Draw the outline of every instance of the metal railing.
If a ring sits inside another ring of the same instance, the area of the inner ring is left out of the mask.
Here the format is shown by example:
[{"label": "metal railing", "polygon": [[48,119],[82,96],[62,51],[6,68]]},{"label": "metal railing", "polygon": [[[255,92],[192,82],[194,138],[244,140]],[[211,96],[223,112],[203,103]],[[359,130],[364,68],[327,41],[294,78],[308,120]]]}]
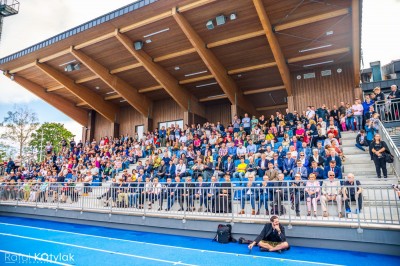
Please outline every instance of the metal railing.
[{"label": "metal railing", "polygon": [[388,100],[375,102],[374,106],[375,110],[379,115],[381,120],[384,122],[400,122],[400,99],[390,99]]},{"label": "metal railing", "polygon": [[399,179],[400,175],[400,152],[398,148],[394,142],[393,141],[390,135],[386,129],[381,121],[379,121],[379,133],[381,137],[381,139],[385,141],[386,145],[387,144],[391,154],[394,156],[394,161],[391,165],[393,170],[395,174]]},{"label": "metal railing", "polygon": [[[192,182],[180,183],[161,183],[157,185],[150,183],[105,183],[101,186],[92,186],[81,183],[51,183],[47,184],[39,183],[30,185],[14,183],[4,183],[0,185],[0,205],[23,206],[38,208],[47,208],[124,214],[145,216],[174,217],[183,219],[192,218],[220,218],[234,222],[240,220],[266,220],[272,215],[278,215],[289,223],[302,222],[350,223],[359,227],[364,224],[400,225],[399,197],[392,185],[377,181],[375,185],[359,185],[343,186],[343,180],[338,187],[312,186],[306,186],[306,181],[290,181],[272,182],[262,182],[196,183]],[[310,191],[316,191],[313,197]]]}]

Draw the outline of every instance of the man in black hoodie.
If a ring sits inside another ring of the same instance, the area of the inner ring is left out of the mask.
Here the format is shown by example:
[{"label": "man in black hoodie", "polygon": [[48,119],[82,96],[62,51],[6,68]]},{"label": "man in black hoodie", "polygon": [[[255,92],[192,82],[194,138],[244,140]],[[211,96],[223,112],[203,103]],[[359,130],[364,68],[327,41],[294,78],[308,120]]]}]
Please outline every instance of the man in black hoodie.
[{"label": "man in black hoodie", "polygon": [[260,234],[247,248],[252,249],[256,244],[260,247],[261,251],[271,251],[269,252],[276,251],[280,252],[283,250],[289,250],[289,245],[287,241],[286,242],[285,230],[283,226],[279,222],[279,217],[274,215],[270,219],[271,223],[267,223]]}]

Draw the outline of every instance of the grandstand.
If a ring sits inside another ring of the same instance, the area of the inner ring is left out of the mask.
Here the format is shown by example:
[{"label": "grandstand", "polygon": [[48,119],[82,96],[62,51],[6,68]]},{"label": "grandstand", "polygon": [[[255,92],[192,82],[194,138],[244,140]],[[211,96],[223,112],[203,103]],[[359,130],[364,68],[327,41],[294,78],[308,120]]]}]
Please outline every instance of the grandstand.
[{"label": "grandstand", "polygon": [[[83,128],[82,140],[67,140],[60,154],[49,154],[44,162],[20,167],[11,160],[6,166],[6,175],[0,179],[0,214],[147,231],[207,237],[213,234],[218,223],[231,223],[235,234],[253,238],[259,226],[276,213],[288,229],[289,242],[299,246],[322,247],[398,255],[400,222],[399,197],[393,186],[398,183],[400,154],[383,123],[386,111],[394,121],[399,118],[396,100],[375,99],[375,111],[367,115],[360,86],[360,32],[362,1],[353,0],[307,1],[300,4],[295,0],[278,1],[270,0],[217,1],[213,0],[140,0],[1,59],[0,66],[5,75],[81,124]],[[368,145],[378,132],[389,147],[386,151],[394,155],[394,163],[381,165],[389,172],[378,173],[374,165],[381,157],[370,154]],[[360,137],[359,132],[364,129],[369,133]]]}]

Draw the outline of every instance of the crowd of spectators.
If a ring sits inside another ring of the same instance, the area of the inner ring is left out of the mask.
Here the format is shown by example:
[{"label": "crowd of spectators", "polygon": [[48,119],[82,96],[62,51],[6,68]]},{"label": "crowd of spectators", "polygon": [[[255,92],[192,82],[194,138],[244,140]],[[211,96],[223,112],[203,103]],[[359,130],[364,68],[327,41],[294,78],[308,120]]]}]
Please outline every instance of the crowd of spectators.
[{"label": "crowd of spectators", "polygon": [[[159,210],[164,209],[163,204],[166,200],[166,210],[170,210],[175,201],[179,201],[180,209],[195,210],[194,201],[200,200],[199,211],[214,211],[219,197],[241,199],[241,213],[245,213],[245,203],[250,202],[253,214],[259,214],[263,206],[267,214],[269,208],[268,201],[272,201],[274,206],[278,206],[274,213],[282,211],[280,202],[285,198],[290,198],[297,215],[300,215],[299,200],[307,200],[307,215],[316,215],[317,201],[320,199],[324,216],[328,216],[326,202],[336,200],[339,217],[343,217],[341,207],[344,200],[346,212],[350,212],[349,199],[358,201],[357,213],[361,210],[362,198],[359,191],[354,189],[350,192],[342,187],[344,183],[353,185],[352,175],[345,182],[342,173],[342,161],[346,159],[340,146],[341,131],[359,131],[355,145],[363,150],[371,144],[378,129],[379,116],[374,109],[374,100],[383,97],[377,88],[372,94],[366,95],[364,102],[356,98],[354,104],[341,102],[338,108],[335,104],[330,110],[324,105],[318,108],[309,105],[304,112],[291,112],[287,109],[284,113],[278,112],[268,118],[263,115],[259,117],[246,115],[242,117],[235,116],[232,122],[227,125],[208,122],[202,125],[192,125],[163,127],[147,133],[141,138],[136,134],[117,137],[106,137],[86,143],[63,140],[61,144],[62,149],[56,153],[49,142],[46,146],[46,159],[42,162],[23,165],[20,158],[11,159],[5,164],[6,175],[0,178],[0,199],[17,199],[27,201],[45,201],[76,202],[82,196],[87,196],[92,190],[91,185],[99,185],[108,181],[112,182],[110,189],[98,198],[125,206],[143,208],[146,199],[150,208],[155,201],[159,201]],[[231,190],[223,185],[230,183],[243,187],[242,192],[231,196]],[[284,180],[294,180],[286,194],[279,187],[285,186]],[[371,158],[375,160],[376,153],[371,153]],[[186,208],[182,205],[186,201]]]}]

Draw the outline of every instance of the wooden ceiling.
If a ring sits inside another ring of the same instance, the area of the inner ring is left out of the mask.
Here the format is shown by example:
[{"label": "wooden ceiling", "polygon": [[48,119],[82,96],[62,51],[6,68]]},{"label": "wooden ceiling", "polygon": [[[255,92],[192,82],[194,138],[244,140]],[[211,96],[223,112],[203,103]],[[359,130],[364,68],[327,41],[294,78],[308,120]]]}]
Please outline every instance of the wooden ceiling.
[{"label": "wooden ceiling", "polygon": [[[0,69],[30,81],[46,89],[48,93],[59,95],[75,103],[78,108],[92,108],[53,78],[43,72],[35,65],[35,61],[48,65],[81,86],[101,96],[105,101],[118,106],[130,105],[125,100],[99,77],[99,73],[92,71],[82,62],[79,70],[64,72],[65,63],[72,61],[80,62],[68,49],[73,46],[104,67],[113,75],[124,81],[150,101],[156,101],[173,97],[168,89],[161,85],[157,76],[139,61],[132,54],[115,36],[116,28],[132,42],[139,41],[144,42],[142,51],[149,56],[154,64],[162,69],[161,73],[170,76],[169,81],[176,81],[181,89],[196,101],[203,102],[212,101],[214,95],[216,101],[229,102],[225,88],[211,72],[173,16],[171,11],[175,6],[223,67],[221,75],[227,75],[238,88],[240,93],[244,93],[244,98],[258,108],[284,104],[287,94],[281,74],[275,59],[276,51],[271,49],[255,7],[256,0],[242,0],[238,1],[226,0],[160,0],[156,2],[72,36],[49,46],[0,65]],[[289,71],[297,71],[312,68],[307,65],[333,61],[327,65],[345,62],[352,62],[354,45],[352,8],[352,1],[346,0],[303,1],[299,0],[263,0],[261,3],[269,19],[282,54]],[[217,26],[215,21],[216,15],[227,15],[226,24]],[[207,29],[206,22],[213,18],[215,29]],[[234,21],[228,18],[233,12],[237,17]],[[146,36],[162,30],[166,31],[147,37]]]}]

